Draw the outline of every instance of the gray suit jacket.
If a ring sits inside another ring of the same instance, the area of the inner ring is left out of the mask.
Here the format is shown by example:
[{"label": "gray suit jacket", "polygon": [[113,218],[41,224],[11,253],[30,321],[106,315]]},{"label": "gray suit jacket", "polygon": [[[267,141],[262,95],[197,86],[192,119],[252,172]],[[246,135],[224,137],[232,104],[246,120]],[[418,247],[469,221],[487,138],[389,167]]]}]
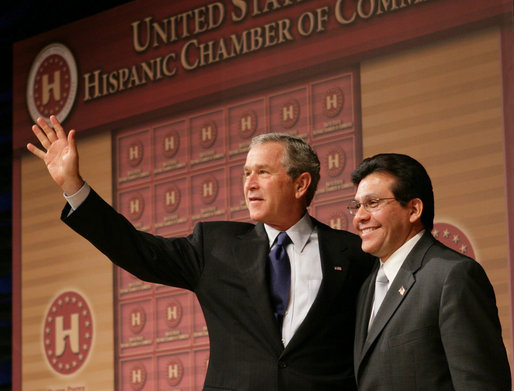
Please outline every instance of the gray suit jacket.
[{"label": "gray suit jacket", "polygon": [[368,333],[368,324],[374,292],[374,282],[378,266],[363,285],[358,299],[354,361],[356,377],[359,391],[444,391],[448,390],[479,391],[511,391],[510,370],[502,338],[493,289],[484,271],[479,263],[450,249],[434,239],[430,233],[425,233],[407,257],[391,285]]},{"label": "gray suit jacket", "polygon": [[143,280],[180,287],[195,292],[203,310],[210,338],[210,356],[204,390],[279,391],[348,391],[356,389],[353,371],[353,348],[356,298],[359,288],[371,269],[373,259],[360,250],[360,238],[348,232],[336,230],[314,220],[318,232],[323,278],[317,297],[305,319],[287,346],[283,347],[280,334],[273,315],[268,292],[267,275],[267,258],[269,242],[263,225],[233,222],[210,222],[197,224],[192,234],[184,238],[164,238],[137,231],[133,226],[92,191],[84,203],[68,217],[69,206],[65,207],[62,217],[67,224],[97,247],[115,263]]}]

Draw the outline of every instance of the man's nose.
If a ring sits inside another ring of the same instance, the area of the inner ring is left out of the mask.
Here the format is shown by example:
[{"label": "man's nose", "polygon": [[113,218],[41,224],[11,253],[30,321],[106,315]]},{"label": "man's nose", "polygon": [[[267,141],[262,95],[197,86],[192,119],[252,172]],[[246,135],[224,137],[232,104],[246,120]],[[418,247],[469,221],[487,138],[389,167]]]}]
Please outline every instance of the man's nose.
[{"label": "man's nose", "polygon": [[370,214],[364,207],[362,204],[361,204],[359,208],[354,212],[354,220],[357,221],[365,220],[369,218]]},{"label": "man's nose", "polygon": [[250,173],[245,177],[244,186],[245,188],[252,189],[257,187],[258,185],[258,183],[256,179],[257,177],[255,173]]}]

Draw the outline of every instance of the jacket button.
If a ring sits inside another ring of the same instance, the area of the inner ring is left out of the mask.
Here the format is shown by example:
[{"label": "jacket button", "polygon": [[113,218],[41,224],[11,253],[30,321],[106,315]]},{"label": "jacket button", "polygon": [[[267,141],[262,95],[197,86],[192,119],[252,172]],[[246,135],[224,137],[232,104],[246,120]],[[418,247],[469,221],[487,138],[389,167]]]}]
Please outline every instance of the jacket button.
[{"label": "jacket button", "polygon": [[278,363],[280,368],[285,368],[287,367],[287,363],[282,361],[278,361],[280,362]]}]

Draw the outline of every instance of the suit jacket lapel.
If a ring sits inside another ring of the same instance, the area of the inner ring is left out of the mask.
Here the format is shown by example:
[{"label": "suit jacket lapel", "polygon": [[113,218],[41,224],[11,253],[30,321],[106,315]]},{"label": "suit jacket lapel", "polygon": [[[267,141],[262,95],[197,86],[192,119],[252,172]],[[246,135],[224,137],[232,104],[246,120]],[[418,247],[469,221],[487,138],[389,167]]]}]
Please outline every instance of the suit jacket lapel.
[{"label": "suit jacket lapel", "polygon": [[278,355],[283,349],[280,334],[272,311],[270,300],[269,289],[266,277],[267,262],[267,258],[269,251],[269,241],[266,233],[263,224],[259,223],[249,232],[238,237],[238,242],[234,243],[233,249],[234,259],[238,260],[247,291],[255,306],[257,312],[261,318],[263,327],[269,335],[269,339]]},{"label": "suit jacket lapel", "polygon": [[[362,352],[364,348],[364,344],[366,340],[368,327],[374,295],[374,283],[378,270],[379,263],[377,263],[370,275],[363,284],[360,291],[357,303],[356,330],[355,331],[355,342],[354,349],[356,358],[359,358],[363,356]],[[359,360],[356,360],[355,364],[359,365]]]},{"label": "suit jacket lapel", "polygon": [[[430,233],[425,233],[406,258],[398,273],[390,287],[374,320],[367,334],[359,361],[359,364],[396,311],[415,283],[415,272],[422,266],[424,255],[434,240]],[[369,322],[369,316],[374,290],[374,277],[369,282],[368,293],[371,292],[371,297],[368,296],[366,311],[368,315],[367,319]],[[362,321],[359,325],[359,333],[366,336],[366,330],[368,323]],[[376,272],[372,274],[376,277]]]},{"label": "suit jacket lapel", "polygon": [[329,229],[323,224],[311,217],[313,224],[318,228],[318,238],[323,278],[318,294],[306,317],[295,333],[291,340],[288,344],[284,353],[294,348],[300,344],[308,337],[310,333],[318,327],[317,323],[326,319],[325,313],[332,308],[331,304],[338,293],[343,287],[348,274],[349,261],[344,254],[347,249],[346,245],[340,241],[340,239],[335,231]]}]

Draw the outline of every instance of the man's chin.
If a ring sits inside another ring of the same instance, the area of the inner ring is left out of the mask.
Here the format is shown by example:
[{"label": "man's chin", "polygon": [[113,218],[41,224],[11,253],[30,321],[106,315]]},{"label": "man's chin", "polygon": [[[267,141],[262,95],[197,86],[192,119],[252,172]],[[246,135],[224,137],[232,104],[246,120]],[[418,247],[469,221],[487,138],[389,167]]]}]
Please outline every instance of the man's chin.
[{"label": "man's chin", "polygon": [[363,251],[367,253],[375,256],[374,252],[377,250],[369,243],[366,243],[364,240],[361,245],[362,252]]},{"label": "man's chin", "polygon": [[259,213],[257,213],[253,211],[250,208],[249,211],[250,219],[254,221],[261,221],[259,220],[260,216]]}]

